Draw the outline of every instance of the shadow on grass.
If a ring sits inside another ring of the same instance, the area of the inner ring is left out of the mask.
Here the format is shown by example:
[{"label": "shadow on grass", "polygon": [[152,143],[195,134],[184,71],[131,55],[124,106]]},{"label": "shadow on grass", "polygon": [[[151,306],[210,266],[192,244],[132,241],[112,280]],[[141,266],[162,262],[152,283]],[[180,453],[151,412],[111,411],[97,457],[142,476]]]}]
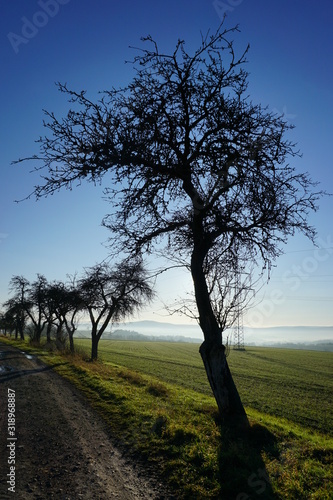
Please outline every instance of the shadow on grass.
[{"label": "shadow on grass", "polygon": [[266,500],[279,498],[273,492],[262,456],[263,452],[272,457],[278,457],[277,444],[275,436],[264,427],[258,424],[253,425],[247,429],[240,429],[232,422],[228,422],[224,421],[219,423],[221,432],[221,446],[219,454],[219,464],[221,491],[220,499],[237,500],[242,500],[259,499]]}]

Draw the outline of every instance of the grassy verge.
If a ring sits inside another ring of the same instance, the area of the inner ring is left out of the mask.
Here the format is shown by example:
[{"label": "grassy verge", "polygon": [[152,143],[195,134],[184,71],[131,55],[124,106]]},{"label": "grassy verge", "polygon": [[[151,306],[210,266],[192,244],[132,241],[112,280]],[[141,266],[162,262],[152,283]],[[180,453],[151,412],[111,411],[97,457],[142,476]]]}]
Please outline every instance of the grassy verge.
[{"label": "grassy verge", "polygon": [[[254,347],[249,347],[244,351],[230,350],[228,362],[244,405],[273,416],[287,418],[288,420],[304,427],[309,427],[316,431],[333,436],[333,415],[332,411],[333,379],[333,353]],[[165,342],[137,342],[102,339],[99,345],[99,355],[105,364],[119,365],[160,379],[166,382],[210,396],[211,391],[199,352],[199,344],[188,344]],[[89,339],[77,339],[75,344],[89,354],[91,343]]]},{"label": "grassy verge", "polygon": [[39,357],[48,364],[56,365],[55,370],[74,384],[86,395],[92,405],[102,416],[108,424],[111,436],[130,454],[157,467],[165,479],[177,492],[177,498],[199,499],[220,498],[243,500],[258,498],[318,499],[325,500],[333,497],[333,469],[332,465],[333,449],[333,439],[278,417],[267,415],[248,407],[247,411],[251,422],[251,429],[245,434],[235,434],[232,428],[222,425],[219,421],[214,400],[208,395],[160,379],[115,363],[90,363],[79,356],[71,357],[31,347],[25,343],[9,341],[14,345]]}]

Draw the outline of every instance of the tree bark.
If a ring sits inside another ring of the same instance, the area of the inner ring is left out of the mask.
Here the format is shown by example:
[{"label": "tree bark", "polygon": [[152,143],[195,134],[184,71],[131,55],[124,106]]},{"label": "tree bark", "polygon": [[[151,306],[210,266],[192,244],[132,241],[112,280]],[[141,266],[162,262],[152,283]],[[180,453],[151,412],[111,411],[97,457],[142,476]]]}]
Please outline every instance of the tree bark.
[{"label": "tree bark", "polygon": [[74,354],[75,350],[74,343],[74,334],[76,330],[76,328],[74,322],[74,316],[75,314],[73,313],[72,317],[69,323],[65,315],[63,320],[68,336],[70,346],[70,350],[71,354]]},{"label": "tree bark", "polygon": [[70,345],[70,350],[71,354],[74,354],[74,343],[73,332],[68,332],[69,341]]},{"label": "tree bark", "polygon": [[35,323],[34,326],[34,332],[33,341],[38,342],[36,343],[40,344],[41,336],[41,328],[39,324]]},{"label": "tree bark", "polygon": [[198,309],[200,325],[204,335],[204,341],[200,348],[200,353],[205,367],[206,373],[222,419],[232,420],[236,425],[243,426],[248,426],[248,419],[229,368],[226,357],[225,348],[222,342],[222,332],[218,324],[211,306],[210,298],[205,275],[203,270],[204,250],[198,251],[195,249],[192,255],[191,264],[191,269],[195,292],[196,301]]},{"label": "tree bark", "polygon": [[248,419],[235,384],[232,377],[227,361],[225,350],[225,345],[208,345],[205,340],[200,347],[200,353],[205,367],[206,373],[218,407],[221,417],[231,420],[240,425],[248,425]]},{"label": "tree bark", "polygon": [[24,334],[24,327],[21,323],[19,330],[21,340],[24,340],[25,339]]},{"label": "tree bark", "polygon": [[99,340],[97,335],[92,335],[92,344],[91,357],[91,361],[97,360],[98,354],[98,344]]},{"label": "tree bark", "polygon": [[51,334],[52,324],[50,321],[47,325],[47,332],[46,330],[47,342],[50,343],[51,343]]},{"label": "tree bark", "polygon": [[99,319],[95,320],[93,315],[92,310],[89,310],[90,317],[92,325],[92,330],[91,334],[92,338],[92,342],[91,361],[97,360],[98,354],[98,344],[112,317],[114,313],[115,307],[114,302],[103,322],[99,329],[98,325],[104,313],[107,309],[107,305],[99,314]]}]

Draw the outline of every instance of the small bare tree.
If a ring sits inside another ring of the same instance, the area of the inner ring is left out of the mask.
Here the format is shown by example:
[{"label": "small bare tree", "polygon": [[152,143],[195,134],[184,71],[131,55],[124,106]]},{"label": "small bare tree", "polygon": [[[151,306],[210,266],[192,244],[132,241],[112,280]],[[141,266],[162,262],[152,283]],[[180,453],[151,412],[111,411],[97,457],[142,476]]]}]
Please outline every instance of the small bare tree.
[{"label": "small bare tree", "polygon": [[136,259],[133,261],[126,260],[117,265],[112,266],[106,263],[98,264],[85,270],[85,274],[78,282],[78,291],[84,307],[89,314],[92,328],[91,333],[92,343],[91,360],[97,359],[98,353],[98,345],[99,341],[111,321],[117,321],[130,315],[144,306],[153,298],[153,292],[141,260]]},{"label": "small bare tree", "polygon": [[11,278],[9,285],[9,290],[14,294],[4,305],[6,308],[8,314],[15,322],[16,336],[18,332],[21,339],[24,339],[24,333],[28,317],[32,306],[31,302],[29,298],[30,288],[30,282],[23,276],[16,275]]},{"label": "small bare tree", "polygon": [[28,289],[27,300],[27,309],[26,309],[28,316],[32,323],[33,327],[33,331],[32,340],[37,343],[40,343],[42,333],[49,320],[45,313],[46,307],[47,294],[48,284],[47,280],[43,274],[37,274],[37,279],[31,283]]},{"label": "small bare tree", "polygon": [[71,352],[74,353],[74,334],[77,328],[77,318],[78,314],[83,307],[83,303],[76,284],[76,278],[74,275],[69,283],[64,283],[60,281],[51,282],[47,290],[47,299],[46,303],[51,314],[50,322],[56,326],[56,333],[57,343],[60,347],[63,343],[63,329],[67,333]]}]

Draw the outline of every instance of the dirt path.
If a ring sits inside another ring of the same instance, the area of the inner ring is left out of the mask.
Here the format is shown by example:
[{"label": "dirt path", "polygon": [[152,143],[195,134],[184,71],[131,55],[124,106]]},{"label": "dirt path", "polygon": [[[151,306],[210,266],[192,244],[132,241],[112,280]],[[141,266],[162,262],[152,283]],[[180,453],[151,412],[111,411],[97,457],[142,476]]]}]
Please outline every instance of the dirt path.
[{"label": "dirt path", "polygon": [[[165,499],[174,498],[167,493],[157,479],[148,478],[143,470],[123,458],[121,454],[112,444],[107,434],[105,425],[75,388],[38,360],[12,347],[0,343],[0,499],[55,499],[59,500],[96,499],[106,500],[115,498],[120,500],[143,499]],[[8,393],[12,408],[15,394],[15,429],[8,429]],[[11,484],[14,484],[14,492],[10,491]]]}]

